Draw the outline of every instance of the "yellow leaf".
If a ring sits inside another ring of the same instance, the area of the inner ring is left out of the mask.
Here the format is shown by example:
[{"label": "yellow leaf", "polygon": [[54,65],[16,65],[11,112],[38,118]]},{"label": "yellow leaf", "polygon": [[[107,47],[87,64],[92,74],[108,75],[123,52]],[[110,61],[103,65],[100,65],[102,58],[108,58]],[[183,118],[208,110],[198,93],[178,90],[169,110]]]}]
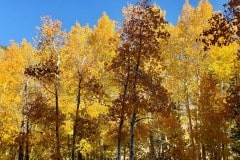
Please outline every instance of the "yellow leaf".
[{"label": "yellow leaf", "polygon": [[93,118],[95,118],[99,116],[101,114],[107,114],[108,112],[108,107],[104,105],[102,105],[99,103],[96,102],[91,105],[86,108],[87,112],[89,115],[90,116]]}]

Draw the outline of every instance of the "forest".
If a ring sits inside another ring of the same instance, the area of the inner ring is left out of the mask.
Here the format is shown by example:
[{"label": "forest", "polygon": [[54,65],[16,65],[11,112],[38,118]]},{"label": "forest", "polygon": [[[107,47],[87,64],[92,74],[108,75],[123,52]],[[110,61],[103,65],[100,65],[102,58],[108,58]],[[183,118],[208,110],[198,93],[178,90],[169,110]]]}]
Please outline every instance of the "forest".
[{"label": "forest", "polygon": [[84,26],[77,22],[68,33],[62,27],[62,22],[49,16],[41,17],[42,25],[37,28],[38,32],[35,41],[31,43],[24,39],[19,44],[13,41],[9,46],[0,48],[0,160],[7,160],[113,160],[240,160],[240,0],[230,0],[224,5],[224,12],[214,11],[211,3],[207,0],[200,0],[196,7],[191,6],[187,0],[184,4],[177,24],[173,25],[165,19],[165,12],[157,4],[153,4],[148,0],[143,0],[135,4],[130,4],[122,9],[123,23],[119,25],[104,12],[94,27]]}]

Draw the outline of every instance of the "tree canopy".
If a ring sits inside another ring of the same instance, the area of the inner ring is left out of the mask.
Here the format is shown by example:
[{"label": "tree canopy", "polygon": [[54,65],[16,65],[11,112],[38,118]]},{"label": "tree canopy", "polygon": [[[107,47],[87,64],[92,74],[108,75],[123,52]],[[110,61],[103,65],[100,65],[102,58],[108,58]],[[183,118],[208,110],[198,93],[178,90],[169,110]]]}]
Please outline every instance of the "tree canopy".
[{"label": "tree canopy", "polygon": [[239,1],[231,0],[224,5],[225,9],[223,13],[213,11],[213,7],[208,0],[201,0],[195,8],[188,1],[184,3],[177,25],[169,24],[165,17],[166,12],[161,9],[157,4],[152,4],[150,0],[143,0],[135,4],[130,4],[122,9],[123,20],[122,25],[113,20],[104,12],[94,27],[84,26],[77,22],[72,26],[70,31],[66,32],[62,27],[62,21],[48,17],[42,17],[42,24],[38,29],[34,45],[24,39],[20,44],[13,41],[6,47],[0,47],[0,159],[4,160],[13,159],[23,160],[38,159],[105,160],[109,159],[170,160],[223,160],[240,158],[240,49],[240,18]]}]

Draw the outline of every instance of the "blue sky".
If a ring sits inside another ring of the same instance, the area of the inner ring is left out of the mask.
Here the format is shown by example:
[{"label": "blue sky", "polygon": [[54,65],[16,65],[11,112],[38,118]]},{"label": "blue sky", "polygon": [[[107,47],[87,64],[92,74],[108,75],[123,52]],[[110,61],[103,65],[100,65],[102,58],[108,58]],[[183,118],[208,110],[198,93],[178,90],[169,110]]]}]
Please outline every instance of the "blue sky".
[{"label": "blue sky", "polygon": [[[41,26],[41,21],[39,17],[49,15],[54,19],[58,19],[62,21],[63,25],[63,29],[69,30],[77,21],[82,25],[88,24],[91,26],[97,24],[97,21],[104,11],[111,17],[109,18],[116,20],[120,24],[122,21],[121,9],[129,3],[135,4],[138,0],[71,0],[1,0],[0,11],[0,45],[8,46],[11,39],[17,42],[21,42],[24,37],[31,42],[33,37],[36,36],[36,26]],[[178,17],[181,12],[182,6],[185,0],[151,0],[157,3],[163,9],[167,11],[166,19],[173,24],[177,24]],[[209,0],[213,5],[215,10],[223,10],[222,5],[228,1],[226,0]],[[196,6],[199,0],[189,0],[192,5]]]}]

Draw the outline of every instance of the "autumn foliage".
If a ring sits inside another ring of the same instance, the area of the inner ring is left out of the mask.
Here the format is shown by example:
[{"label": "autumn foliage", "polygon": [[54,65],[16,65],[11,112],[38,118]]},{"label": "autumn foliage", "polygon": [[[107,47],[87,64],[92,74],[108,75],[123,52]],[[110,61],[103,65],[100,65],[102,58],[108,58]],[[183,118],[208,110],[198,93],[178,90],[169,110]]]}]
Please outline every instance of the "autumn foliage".
[{"label": "autumn foliage", "polygon": [[97,160],[118,159],[161,160],[215,160],[240,159],[240,55],[239,51],[240,39],[240,4],[238,0],[231,0],[224,5],[225,12],[214,12],[211,4],[206,0],[201,0],[195,8],[186,0],[177,24],[173,25],[167,22],[164,11],[157,4],[153,4],[148,0],[142,0],[135,5],[130,4],[123,9],[123,23],[119,26],[104,13],[93,28],[89,26],[83,26],[77,22],[67,33],[62,27],[61,21],[46,17],[42,17],[42,25],[38,27],[38,34],[33,45],[24,39],[20,45],[12,41],[10,46],[0,48],[0,160],[60,159]]}]

